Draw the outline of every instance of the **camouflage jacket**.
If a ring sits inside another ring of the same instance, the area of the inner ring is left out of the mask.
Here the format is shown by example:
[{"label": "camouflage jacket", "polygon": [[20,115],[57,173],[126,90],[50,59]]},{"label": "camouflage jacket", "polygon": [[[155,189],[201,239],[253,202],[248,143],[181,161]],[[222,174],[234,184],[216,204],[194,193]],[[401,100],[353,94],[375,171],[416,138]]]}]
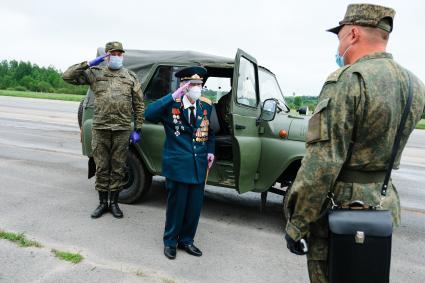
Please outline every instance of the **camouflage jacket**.
[{"label": "camouflage jacket", "polygon": [[[361,200],[370,205],[377,206],[380,202],[380,192],[383,181],[368,183],[345,183],[336,179],[343,170],[351,170],[367,172],[385,171],[388,165],[395,137],[408,96],[408,79],[406,70],[396,63],[388,53],[375,53],[362,58],[352,65],[345,66],[330,75],[326,81],[319,97],[319,102],[310,120],[306,140],[306,155],[289,193],[286,209],[289,214],[289,220],[285,230],[295,241],[309,233],[309,225],[316,222],[324,210],[328,192],[332,189],[335,194],[335,200],[340,203],[347,203],[354,200]],[[398,168],[401,154],[409,136],[425,110],[425,85],[410,72],[413,85],[413,101],[403,133],[394,168]],[[398,225],[400,221],[400,208],[398,194],[391,184],[387,196],[382,204],[382,209],[391,209],[394,224]],[[348,154],[351,146],[351,156]]]},{"label": "camouflage jacket", "polygon": [[126,130],[131,129],[131,121],[133,110],[134,112],[135,124],[137,128],[141,128],[143,122],[144,112],[144,105],[142,96],[141,85],[135,73],[125,68],[115,71],[111,70],[105,66],[98,66],[90,67],[84,62],[70,67],[63,73],[63,79],[69,83],[78,85],[85,84],[89,85],[94,93],[94,111],[92,129]]}]

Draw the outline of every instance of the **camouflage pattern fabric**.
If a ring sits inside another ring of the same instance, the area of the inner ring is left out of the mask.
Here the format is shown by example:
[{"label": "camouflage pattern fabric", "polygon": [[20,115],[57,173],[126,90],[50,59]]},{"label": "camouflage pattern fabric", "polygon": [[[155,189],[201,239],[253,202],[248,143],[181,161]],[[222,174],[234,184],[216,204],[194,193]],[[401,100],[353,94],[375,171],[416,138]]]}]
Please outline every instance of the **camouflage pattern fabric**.
[{"label": "camouflage pattern fabric", "polygon": [[93,91],[95,96],[94,98],[93,129],[127,130],[131,129],[131,122],[133,110],[136,127],[141,128],[143,121],[144,105],[142,95],[141,84],[134,72],[124,68],[117,70],[111,70],[106,66],[96,66],[89,68],[87,62],[83,62],[72,66],[65,71],[62,78],[69,83],[78,85],[85,84],[89,85]]},{"label": "camouflage pattern fabric", "polygon": [[92,129],[92,139],[93,157],[96,164],[96,180],[95,189],[99,191],[114,191],[121,190],[123,185],[124,185],[123,180],[125,176],[125,166],[128,155],[130,130],[120,130],[116,131],[108,130],[102,130]]},{"label": "camouflage pattern fabric", "polygon": [[328,30],[329,31],[337,34],[343,25],[358,25],[363,26],[376,27],[388,32],[391,32],[393,28],[393,20],[395,15],[395,11],[391,8],[386,7],[378,5],[368,4],[351,4],[348,5],[344,19],[339,22],[339,26]]},{"label": "camouflage pattern fabric", "polygon": [[[352,201],[360,200],[371,206],[378,206],[381,200],[380,193],[383,181],[368,183],[360,179],[356,182],[343,182],[338,180],[339,173],[345,170],[368,172],[385,171],[389,161],[394,140],[408,96],[408,78],[404,69],[395,62],[390,54],[382,52],[365,56],[352,65],[341,68],[329,76],[322,89],[317,106],[309,122],[308,132],[306,136],[306,155],[289,193],[286,209],[289,213],[289,220],[286,227],[286,233],[296,241],[304,237],[308,239],[309,247],[308,257],[309,271],[314,272],[311,277],[327,274],[325,269],[318,273],[317,268],[326,268],[328,227],[327,220],[322,214],[326,209],[326,198],[329,191],[333,190],[337,204],[346,204]],[[411,74],[413,86],[413,103],[403,133],[394,168],[398,168],[402,152],[410,135],[425,109],[425,86],[417,77]],[[382,203],[382,209],[390,209],[395,227],[400,224],[400,203],[396,188],[390,182],[386,197]],[[317,278],[311,282],[326,282],[327,278]],[[351,157],[347,156],[350,145],[352,149]]]}]

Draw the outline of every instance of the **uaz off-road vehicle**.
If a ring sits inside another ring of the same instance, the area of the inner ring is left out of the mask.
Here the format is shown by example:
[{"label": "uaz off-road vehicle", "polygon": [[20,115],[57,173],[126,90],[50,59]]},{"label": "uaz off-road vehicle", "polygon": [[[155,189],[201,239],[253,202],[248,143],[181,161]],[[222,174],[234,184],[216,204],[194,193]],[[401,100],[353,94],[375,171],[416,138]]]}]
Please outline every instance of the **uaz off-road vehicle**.
[{"label": "uaz off-road vehicle", "polygon": [[[203,95],[213,100],[213,110],[210,123],[216,135],[216,160],[209,174],[208,184],[236,189],[240,194],[250,191],[262,193],[262,207],[265,205],[267,191],[284,195],[287,188],[295,178],[305,152],[305,135],[307,127],[307,116],[291,115],[275,76],[272,72],[265,68],[257,65],[256,59],[239,49],[234,59],[187,51],[154,51],[126,50],[124,65],[135,72],[141,81],[146,106],[157,99],[174,91],[179,85],[178,79],[174,76],[177,71],[186,66],[200,65],[208,69],[208,75],[204,80]],[[165,133],[161,124],[155,124],[144,121],[141,140],[131,148],[127,164],[126,184],[119,197],[121,203],[132,203],[144,198],[151,187],[152,176],[159,175],[161,171],[162,149],[165,137]],[[81,132],[82,148],[83,154],[89,157],[89,177],[94,174],[94,163],[92,159],[91,134],[94,95],[90,88],[80,105],[78,116]],[[227,95],[228,114],[224,113],[224,106],[220,99]],[[104,54],[103,48],[98,48],[98,55]],[[227,120],[223,115],[229,115]]]}]

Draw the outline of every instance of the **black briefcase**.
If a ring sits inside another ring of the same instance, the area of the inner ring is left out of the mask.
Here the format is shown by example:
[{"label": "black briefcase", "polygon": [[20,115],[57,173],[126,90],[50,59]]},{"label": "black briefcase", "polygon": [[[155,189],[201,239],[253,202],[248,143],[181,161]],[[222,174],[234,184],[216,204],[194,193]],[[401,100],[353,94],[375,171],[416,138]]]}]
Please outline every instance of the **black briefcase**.
[{"label": "black briefcase", "polygon": [[331,283],[351,283],[385,282],[389,282],[391,252],[392,230],[392,219],[390,211],[386,210],[363,210],[341,209],[336,209],[329,212],[329,278]]}]

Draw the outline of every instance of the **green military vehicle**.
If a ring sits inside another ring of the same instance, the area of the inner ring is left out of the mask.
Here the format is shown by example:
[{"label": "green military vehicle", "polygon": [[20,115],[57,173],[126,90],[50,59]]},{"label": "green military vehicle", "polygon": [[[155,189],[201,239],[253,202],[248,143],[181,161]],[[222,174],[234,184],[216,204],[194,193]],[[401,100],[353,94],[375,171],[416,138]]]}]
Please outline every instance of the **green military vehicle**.
[{"label": "green military vehicle", "polygon": [[[197,52],[185,51],[157,51],[125,50],[124,66],[136,72],[142,83],[145,105],[174,91],[179,86],[179,81],[174,75],[181,68],[192,65],[203,65],[208,71],[208,76],[204,80],[203,95],[213,100],[213,110],[210,123],[216,135],[216,160],[210,171],[207,183],[211,185],[231,188],[243,193],[250,191],[262,193],[262,208],[265,204],[268,191],[283,195],[295,177],[305,153],[305,137],[308,120],[305,115],[292,115],[287,105],[275,76],[271,71],[257,64],[256,59],[239,49],[234,59],[221,57]],[[144,198],[150,189],[152,177],[161,173],[162,149],[165,137],[165,133],[161,124],[155,124],[144,121],[141,140],[131,148],[127,165],[126,184],[119,197],[121,203],[132,203]],[[89,178],[94,175],[94,165],[91,144],[91,131],[94,93],[89,89],[85,98],[80,105],[78,116],[80,127],[83,154],[89,157]],[[98,48],[98,55],[104,54],[103,48]]]}]

